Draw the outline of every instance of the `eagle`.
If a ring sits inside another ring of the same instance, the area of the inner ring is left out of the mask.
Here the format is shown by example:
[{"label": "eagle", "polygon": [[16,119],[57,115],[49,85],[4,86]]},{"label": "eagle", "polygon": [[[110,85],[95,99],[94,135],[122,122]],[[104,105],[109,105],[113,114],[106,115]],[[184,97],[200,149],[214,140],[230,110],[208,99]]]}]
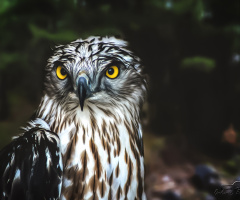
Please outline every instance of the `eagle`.
[{"label": "eagle", "polygon": [[140,117],[140,111],[146,97],[147,89],[147,83],[141,60],[129,49],[126,41],[112,37],[91,36],[86,39],[79,39],[65,45],[57,45],[53,51],[53,55],[48,60],[45,69],[43,94],[39,106],[31,119],[21,131],[18,136],[14,137],[11,143],[4,147],[0,152],[0,200],[6,200],[24,199],[29,200],[69,200],[90,199],[94,200],[105,199],[146,199],[144,188],[144,154],[142,132]]}]

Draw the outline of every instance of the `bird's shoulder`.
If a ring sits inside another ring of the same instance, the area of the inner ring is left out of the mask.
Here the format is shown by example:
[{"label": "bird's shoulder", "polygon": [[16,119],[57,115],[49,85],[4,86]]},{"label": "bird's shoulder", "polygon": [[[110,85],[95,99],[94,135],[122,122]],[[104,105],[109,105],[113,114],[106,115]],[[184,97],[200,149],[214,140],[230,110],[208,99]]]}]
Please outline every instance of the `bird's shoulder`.
[{"label": "bird's shoulder", "polygon": [[60,190],[62,182],[62,156],[60,152],[60,143],[57,134],[51,132],[48,125],[42,119],[36,119],[25,128],[23,133],[19,136],[14,138],[13,141],[0,151],[0,175],[1,179],[0,184],[0,199],[57,199],[60,194]]}]

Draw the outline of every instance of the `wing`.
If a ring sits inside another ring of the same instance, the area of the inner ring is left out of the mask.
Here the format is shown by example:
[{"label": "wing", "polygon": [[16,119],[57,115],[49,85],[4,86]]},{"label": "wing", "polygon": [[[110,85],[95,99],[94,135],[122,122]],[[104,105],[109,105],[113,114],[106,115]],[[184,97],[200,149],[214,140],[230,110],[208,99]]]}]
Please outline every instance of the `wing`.
[{"label": "wing", "polygon": [[0,200],[13,200],[17,199],[36,200],[45,199],[50,200],[59,199],[60,197],[62,181],[62,157],[60,152],[59,143],[60,142],[58,136],[46,129],[39,127],[36,127],[29,129],[21,136],[15,139],[8,145],[0,151]]}]

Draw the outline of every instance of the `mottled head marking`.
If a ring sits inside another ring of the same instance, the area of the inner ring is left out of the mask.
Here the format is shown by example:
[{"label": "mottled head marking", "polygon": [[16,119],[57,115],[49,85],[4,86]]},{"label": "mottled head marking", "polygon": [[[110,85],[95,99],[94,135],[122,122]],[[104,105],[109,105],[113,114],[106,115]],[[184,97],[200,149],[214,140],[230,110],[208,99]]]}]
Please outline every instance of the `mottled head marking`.
[{"label": "mottled head marking", "polygon": [[[127,47],[127,42],[113,37],[90,37],[84,40],[79,39],[66,45],[60,45],[55,48],[53,55],[49,58],[46,70],[45,91],[49,97],[57,99],[64,104],[66,109],[75,107],[79,108],[79,101],[78,96],[79,92],[78,86],[79,74],[84,74],[87,83],[86,100],[87,98],[85,105],[89,105],[89,103],[93,103],[97,105],[107,104],[116,106],[121,102],[125,101],[139,105],[143,102],[146,90],[146,82],[142,73],[142,66],[139,58],[134,55]],[[119,76],[115,79],[106,78],[106,69],[112,65],[117,65],[119,68]],[[63,80],[59,80],[56,76],[56,67],[60,65],[64,67],[68,74],[67,78]],[[68,106],[71,102],[72,106]]]}]

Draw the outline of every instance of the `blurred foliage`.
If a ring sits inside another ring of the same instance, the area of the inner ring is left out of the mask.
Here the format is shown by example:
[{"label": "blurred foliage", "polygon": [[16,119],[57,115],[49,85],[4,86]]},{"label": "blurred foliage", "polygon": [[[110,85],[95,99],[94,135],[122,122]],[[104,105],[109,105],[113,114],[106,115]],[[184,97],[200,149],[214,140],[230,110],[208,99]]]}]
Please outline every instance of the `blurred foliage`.
[{"label": "blurred foliage", "polygon": [[31,25],[30,23],[29,28],[34,38],[33,41],[37,41],[36,42],[42,38],[42,39],[46,39],[52,41],[70,41],[75,39],[76,37],[77,39],[77,34],[72,31],[64,30],[62,30],[56,33],[51,33],[44,29],[39,28],[34,25]]},{"label": "blurred foliage", "polygon": [[195,68],[193,69],[198,70],[203,71],[208,73],[212,71],[215,68],[216,64],[214,60],[212,59],[207,58],[203,57],[195,57],[191,58],[187,58],[183,59],[181,65],[182,69],[187,69],[191,68],[189,69]]},{"label": "blurred foliage", "polygon": [[24,57],[21,57],[23,56],[17,53],[2,53],[0,56],[1,63],[0,67],[0,71],[5,69],[8,66],[12,64],[16,64],[17,66],[17,62],[23,62],[25,61]]},{"label": "blurred foliage", "polygon": [[[240,82],[239,76],[240,70],[238,57],[240,52],[239,0],[230,1],[224,0],[131,0],[114,1],[110,0],[37,0],[33,1],[27,0],[0,0],[0,119],[2,123],[11,122],[15,124],[22,123],[28,119],[40,100],[43,80],[43,69],[52,50],[56,44],[67,43],[78,38],[85,38],[91,35],[114,35],[128,40],[131,47],[142,60],[150,77],[150,89],[146,114],[148,121],[146,125],[150,129],[159,134],[167,134],[178,133],[186,135],[191,143],[210,148],[204,148],[212,152],[221,149],[225,152],[221,145],[222,132],[232,123],[236,129],[240,131],[240,92],[239,88]],[[5,125],[0,125],[1,138],[7,138]],[[14,106],[16,102],[26,102],[29,106],[21,104]],[[16,134],[16,129],[10,134]],[[17,107],[24,107],[24,111]],[[213,146],[218,148],[214,151]]]}]

